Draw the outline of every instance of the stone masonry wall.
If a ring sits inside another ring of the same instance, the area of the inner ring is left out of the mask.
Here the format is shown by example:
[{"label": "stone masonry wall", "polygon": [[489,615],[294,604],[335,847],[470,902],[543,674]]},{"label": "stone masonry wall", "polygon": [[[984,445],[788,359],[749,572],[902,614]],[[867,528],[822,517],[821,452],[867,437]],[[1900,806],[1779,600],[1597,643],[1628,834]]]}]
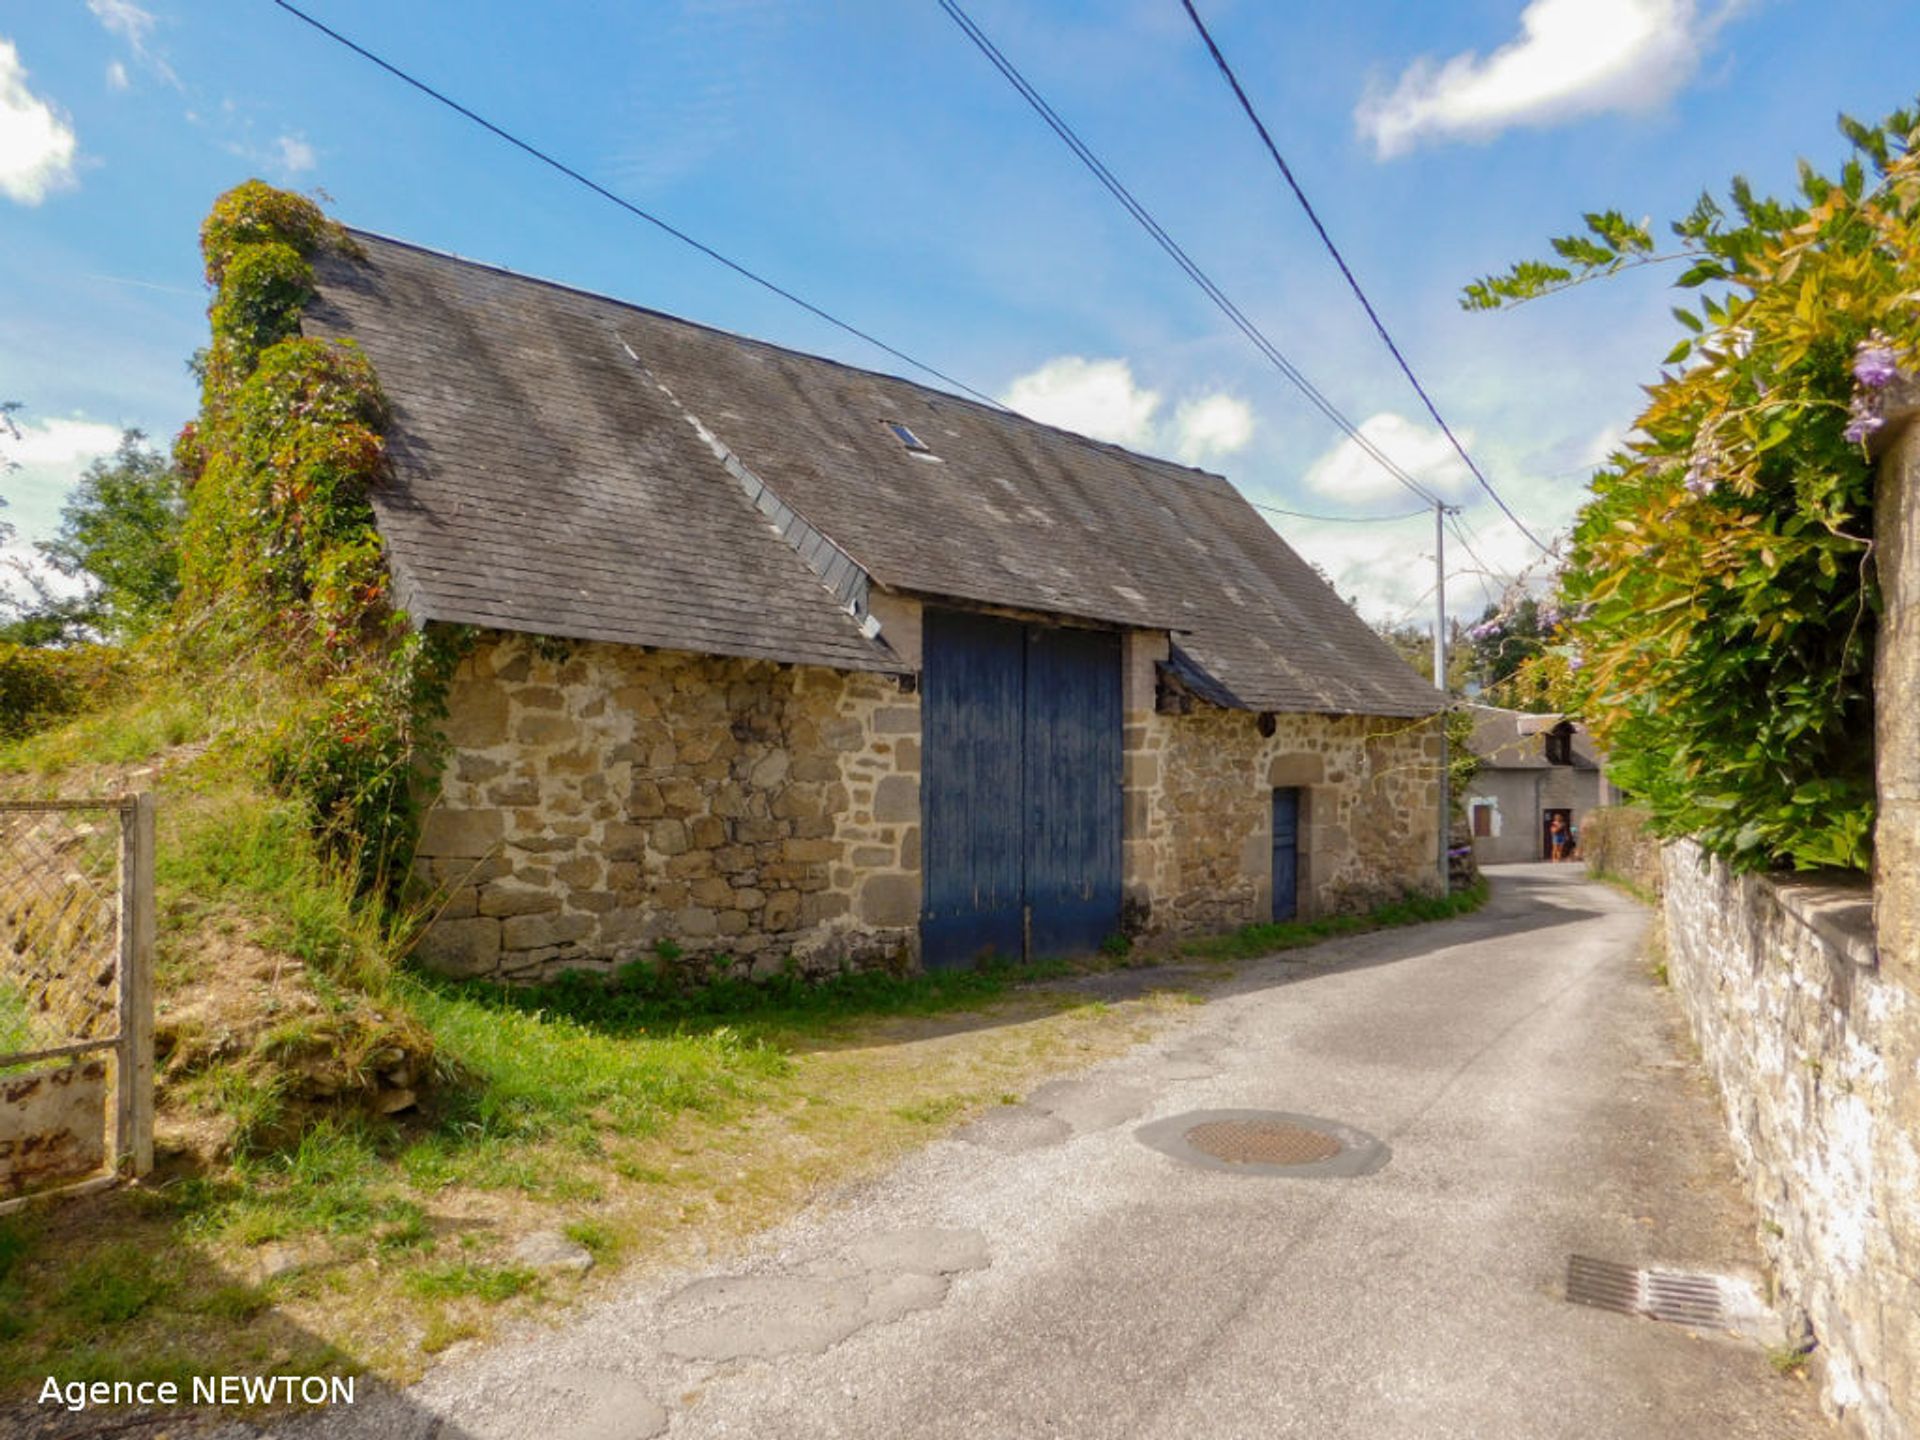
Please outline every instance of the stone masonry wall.
[{"label": "stone masonry wall", "polygon": [[495,636],[462,662],[451,689],[446,729],[453,747],[438,800],[426,818],[416,870],[447,902],[423,941],[423,958],[443,971],[521,979],[648,958],[664,940],[691,957],[723,956],[760,973],[793,959],[811,969],[850,963],[911,963],[921,905],[919,817],[920,700],[891,677],[601,644],[547,645],[516,636]]},{"label": "stone masonry wall", "polygon": [[0,962],[0,992],[25,1007],[33,1033],[31,1049],[114,1036],[118,1026],[119,956],[117,858],[120,832],[117,816],[106,812],[18,812],[0,826]]},{"label": "stone masonry wall", "polygon": [[1798,878],[1738,877],[1689,842],[1667,846],[1663,859],[1669,973],[1724,1102],[1738,1160],[1763,1220],[1763,1242],[1780,1282],[1783,1304],[1812,1323],[1823,1361],[1823,1402],[1873,1440],[1912,1440],[1920,1431],[1920,1135],[1910,1120],[1920,1078],[1912,1037],[1920,1007],[1898,973],[1883,969],[1875,952],[1869,891],[1863,883],[1839,885]]},{"label": "stone masonry wall", "polygon": [[[1874,842],[1876,924],[1883,961],[1911,986],[1920,986],[1920,380],[1905,379],[1885,399],[1886,425],[1877,438],[1880,448],[1875,505],[1875,565],[1882,600],[1875,654],[1875,696],[1876,816]],[[1920,1097],[1916,1097],[1910,1121],[1920,1126]]]},{"label": "stone masonry wall", "polygon": [[1274,787],[1302,786],[1299,906],[1303,918],[1369,908],[1409,892],[1437,893],[1438,732],[1432,721],[1276,714],[1272,736],[1261,736],[1257,714],[1198,705],[1187,715],[1161,714],[1135,703],[1151,696],[1140,684],[1129,684],[1125,742],[1127,922],[1131,930],[1148,935],[1225,929],[1270,919],[1272,904],[1272,797]]}]

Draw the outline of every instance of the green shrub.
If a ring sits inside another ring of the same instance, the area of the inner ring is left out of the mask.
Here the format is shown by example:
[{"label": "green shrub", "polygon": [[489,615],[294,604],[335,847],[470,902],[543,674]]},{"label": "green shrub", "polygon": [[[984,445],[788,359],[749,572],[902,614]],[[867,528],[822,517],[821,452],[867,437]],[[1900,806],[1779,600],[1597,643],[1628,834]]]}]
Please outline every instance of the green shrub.
[{"label": "green shrub", "polygon": [[1538,662],[1556,706],[1583,714],[1610,755],[1612,775],[1646,805],[1657,834],[1694,836],[1737,868],[1869,866],[1873,808],[1873,651],[1879,600],[1872,563],[1874,472],[1867,442],[1880,423],[1880,394],[1897,373],[1920,370],[1920,162],[1920,112],[1898,112],[1875,128],[1842,119],[1853,153],[1831,178],[1803,164],[1797,198],[1762,198],[1736,178],[1726,207],[1707,195],[1674,227],[1678,253],[1662,257],[1650,230],[1612,212],[1587,216],[1587,233],[1553,241],[1560,263],[1529,262],[1468,288],[1468,306],[1496,306],[1665,257],[1689,262],[1677,285],[1707,288],[1696,306],[1673,311],[1684,327],[1629,441],[1595,477],[1560,582],[1572,638]]},{"label": "green shrub", "polygon": [[14,739],[43,727],[57,719],[96,707],[105,701],[123,681],[129,667],[125,653],[113,647],[93,645],[56,649],[0,643],[0,740]]}]

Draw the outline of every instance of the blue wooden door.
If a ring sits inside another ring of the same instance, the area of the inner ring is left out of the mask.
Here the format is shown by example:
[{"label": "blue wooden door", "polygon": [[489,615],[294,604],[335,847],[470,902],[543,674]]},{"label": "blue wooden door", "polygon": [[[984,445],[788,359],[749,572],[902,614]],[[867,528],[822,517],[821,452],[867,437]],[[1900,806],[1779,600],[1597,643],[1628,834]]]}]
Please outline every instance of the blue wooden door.
[{"label": "blue wooden door", "polygon": [[1009,958],[1093,949],[1118,926],[1121,893],[1121,691],[1119,637],[1109,633],[1058,629],[929,608],[923,630],[923,962],[928,968],[962,964],[990,955]]},{"label": "blue wooden door", "polygon": [[1023,935],[1022,776],[1021,736],[1024,725],[1024,627],[1000,619],[928,608],[923,621],[923,963],[930,967],[961,963],[983,955],[1021,956]]},{"label": "blue wooden door", "polygon": [[1272,918],[1276,921],[1291,919],[1297,914],[1300,791],[1295,786],[1273,790],[1273,843]]},{"label": "blue wooden door", "polygon": [[1114,633],[1033,626],[1027,632],[1024,760],[1025,810],[1025,893],[1031,912],[1030,949],[1034,956],[1091,951],[1117,929],[1121,897],[1122,712],[1119,637]]}]

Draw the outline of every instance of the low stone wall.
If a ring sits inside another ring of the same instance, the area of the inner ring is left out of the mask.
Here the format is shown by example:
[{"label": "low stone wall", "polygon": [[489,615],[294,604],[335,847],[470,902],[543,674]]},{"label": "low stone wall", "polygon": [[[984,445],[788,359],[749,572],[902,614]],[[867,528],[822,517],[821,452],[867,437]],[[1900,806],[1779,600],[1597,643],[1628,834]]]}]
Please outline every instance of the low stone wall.
[{"label": "low stone wall", "polygon": [[1669,974],[1725,1102],[1735,1152],[1763,1220],[1762,1241],[1778,1277],[1783,1303],[1810,1321],[1824,1360],[1824,1402],[1875,1440],[1910,1440],[1920,1432],[1920,1122],[1920,1006],[1897,975],[1880,971],[1873,941],[1870,892],[1865,884],[1829,884],[1801,878],[1737,877],[1687,842],[1666,847],[1663,859]]},{"label": "low stone wall", "polygon": [[522,637],[495,637],[462,662],[451,687],[446,732],[455,749],[419,845],[418,876],[445,897],[445,907],[422,941],[425,960],[451,972],[533,979],[566,968],[608,967],[653,956],[662,941],[693,958],[724,955],[747,970],[766,971],[793,960],[809,968],[913,960],[921,900],[919,818],[920,700],[890,677],[609,645],[542,646]]},{"label": "low stone wall", "polygon": [[106,1061],[96,1056],[31,1071],[0,1075],[0,1200],[78,1180],[101,1170],[106,1162],[107,1107],[111,1092]]},{"label": "low stone wall", "polygon": [[1198,704],[1190,714],[1129,713],[1125,749],[1127,880],[1131,928],[1148,935],[1227,929],[1272,918],[1272,789],[1302,788],[1299,902],[1303,917],[1366,909],[1413,891],[1432,894],[1440,888],[1437,845],[1439,734],[1433,721],[1289,714],[1272,716],[1272,735],[1261,735],[1259,715]]},{"label": "low stone wall", "polygon": [[1592,875],[1619,878],[1648,895],[1658,895],[1663,885],[1661,842],[1648,830],[1649,812],[1631,806],[1614,806],[1592,810],[1580,824],[1580,854]]}]

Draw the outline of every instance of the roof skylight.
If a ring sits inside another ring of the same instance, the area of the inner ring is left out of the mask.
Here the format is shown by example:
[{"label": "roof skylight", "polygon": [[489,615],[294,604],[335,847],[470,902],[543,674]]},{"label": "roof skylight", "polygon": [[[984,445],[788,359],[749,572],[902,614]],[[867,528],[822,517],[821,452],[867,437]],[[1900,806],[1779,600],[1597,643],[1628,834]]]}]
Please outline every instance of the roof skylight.
[{"label": "roof skylight", "polygon": [[889,421],[886,426],[909,452],[929,453],[930,449],[908,426],[902,423]]}]

